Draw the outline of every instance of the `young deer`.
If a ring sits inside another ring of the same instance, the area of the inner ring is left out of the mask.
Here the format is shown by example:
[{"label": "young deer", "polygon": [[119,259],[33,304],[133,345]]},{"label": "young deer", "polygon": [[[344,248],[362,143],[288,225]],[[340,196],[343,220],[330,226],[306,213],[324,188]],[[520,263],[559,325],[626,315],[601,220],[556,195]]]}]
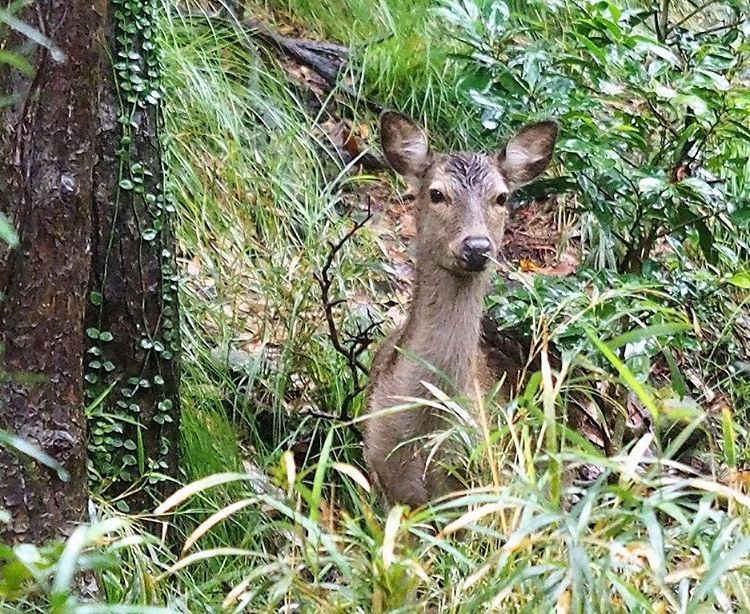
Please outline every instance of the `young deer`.
[{"label": "young deer", "polygon": [[492,262],[502,240],[508,210],[505,203],[509,195],[545,170],[551,159],[557,135],[557,123],[548,120],[522,128],[497,155],[470,153],[441,154],[431,151],[425,131],[407,117],[397,112],[385,112],[380,119],[380,140],[386,157],[392,168],[417,187],[416,210],[417,223],[415,284],[411,308],[405,325],[383,341],[374,358],[368,392],[365,427],[365,462],[389,501],[418,506],[456,488],[456,482],[430,462],[421,442],[415,440],[446,428],[439,411],[426,406],[388,413],[381,411],[404,403],[403,397],[430,398],[422,381],[430,382],[450,395],[473,399],[475,378],[486,391],[495,383],[480,338],[483,304],[492,272]]}]

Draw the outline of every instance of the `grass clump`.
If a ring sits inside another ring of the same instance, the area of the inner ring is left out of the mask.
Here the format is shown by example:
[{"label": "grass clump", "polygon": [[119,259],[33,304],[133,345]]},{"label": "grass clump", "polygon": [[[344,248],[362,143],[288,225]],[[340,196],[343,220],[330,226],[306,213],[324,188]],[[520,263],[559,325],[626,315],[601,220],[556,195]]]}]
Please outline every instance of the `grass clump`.
[{"label": "grass clump", "polygon": [[[285,83],[283,75],[241,31],[213,26],[209,21],[172,15],[165,29],[165,75],[171,75],[166,102],[170,175],[178,212],[182,250],[189,265],[184,294],[188,373],[186,395],[196,381],[195,394],[225,401],[234,420],[250,431],[257,428],[257,412],[267,410],[272,432],[256,433],[262,440],[292,430],[287,422],[275,422],[293,407],[303,409],[311,404],[338,407],[348,390],[338,377],[344,361],[332,348],[323,328],[322,306],[315,276],[322,267],[331,241],[346,233],[354,216],[362,215],[359,200],[347,195],[355,181],[367,181],[367,177],[350,179],[327,144],[317,118],[308,116],[295,90]],[[367,258],[350,258],[354,247],[374,254],[372,241],[363,233],[348,246],[335,269],[333,292],[367,290],[372,279]]]}]

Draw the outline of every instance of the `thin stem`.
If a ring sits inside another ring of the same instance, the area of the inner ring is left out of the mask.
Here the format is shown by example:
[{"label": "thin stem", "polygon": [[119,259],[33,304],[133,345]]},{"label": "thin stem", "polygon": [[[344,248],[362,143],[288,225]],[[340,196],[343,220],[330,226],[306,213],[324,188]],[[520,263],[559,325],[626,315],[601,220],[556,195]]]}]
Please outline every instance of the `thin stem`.
[{"label": "thin stem", "polygon": [[664,43],[666,41],[669,31],[668,17],[669,15],[669,6],[670,0],[661,0],[661,6],[659,12],[659,18],[657,26],[657,36],[660,42]]},{"label": "thin stem", "polygon": [[686,22],[699,13],[703,11],[707,8],[713,4],[717,3],[718,0],[707,0],[706,2],[696,8],[681,19],[676,23],[672,26],[675,28],[680,26]]}]

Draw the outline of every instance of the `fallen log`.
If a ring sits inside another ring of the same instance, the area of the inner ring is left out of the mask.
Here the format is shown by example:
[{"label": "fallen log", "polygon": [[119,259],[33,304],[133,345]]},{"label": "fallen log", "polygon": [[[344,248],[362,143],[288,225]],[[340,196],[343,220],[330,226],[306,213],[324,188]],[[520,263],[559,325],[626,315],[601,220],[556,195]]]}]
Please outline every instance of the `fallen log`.
[{"label": "fallen log", "polygon": [[[241,27],[262,40],[275,46],[283,53],[295,61],[308,67],[325,80],[329,86],[334,87],[346,88],[346,84],[340,82],[339,77],[349,55],[349,49],[341,45],[325,42],[320,42],[307,39],[284,37],[274,32],[265,24],[255,19],[247,19],[237,22]],[[343,89],[346,94],[354,94]]]},{"label": "fallen log", "polygon": [[[187,13],[188,17],[223,21],[246,34],[261,41],[295,63],[306,67],[320,77],[327,87],[327,94],[337,93],[377,114],[384,110],[383,106],[362,96],[357,92],[342,78],[350,53],[349,48],[341,44],[280,35],[262,21],[254,18],[239,18],[231,8],[225,6],[214,12]],[[360,154],[352,154],[346,142],[342,144],[332,142],[343,162],[348,163],[356,157],[359,165],[367,171],[376,172],[389,168],[380,157],[367,152]],[[301,79],[294,79],[308,91],[305,98],[316,113],[322,109],[325,103],[311,87]],[[353,107],[347,104],[337,104],[338,116],[354,119]],[[311,98],[316,98],[313,105]]]}]

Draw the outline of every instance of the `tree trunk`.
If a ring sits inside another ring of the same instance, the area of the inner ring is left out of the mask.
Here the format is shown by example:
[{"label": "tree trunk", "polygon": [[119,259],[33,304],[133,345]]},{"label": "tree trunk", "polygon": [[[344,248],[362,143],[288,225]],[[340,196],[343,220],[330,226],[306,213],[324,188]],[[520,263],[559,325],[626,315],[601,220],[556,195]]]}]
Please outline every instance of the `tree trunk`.
[{"label": "tree trunk", "polygon": [[90,425],[92,434],[89,447],[92,463],[110,497],[129,491],[129,498],[117,500],[122,510],[146,508],[151,503],[143,486],[150,484],[169,485],[155,474],[176,475],[179,443],[178,421],[179,417],[179,329],[173,239],[169,221],[169,203],[165,200],[159,134],[158,50],[151,44],[154,0],[135,3],[120,3],[108,26],[109,53],[101,56],[103,79],[99,99],[99,157],[94,176],[96,187],[93,208],[92,268],[87,326],[89,345],[86,360],[87,394],[91,400],[107,394],[91,414]]},{"label": "tree trunk", "polygon": [[13,85],[14,105],[3,108],[0,141],[0,208],[18,229],[21,246],[12,252],[0,245],[0,290],[5,298],[0,304],[0,339],[4,348],[0,384],[0,428],[24,438],[61,463],[71,476],[63,483],[53,471],[0,448],[0,505],[12,513],[11,525],[0,527],[3,541],[38,541],[65,532],[84,517],[86,501],[86,427],[83,384],[84,318],[90,262],[92,175],[95,162],[96,100],[99,72],[97,50],[103,41],[105,0],[38,0],[20,16],[54,41],[65,55],[64,60],[44,48],[16,38],[17,50],[26,55],[35,69],[35,76],[25,77],[5,67],[0,82]]},{"label": "tree trunk", "polygon": [[99,475],[96,486],[115,496],[127,489],[138,491],[133,500],[139,508],[146,504],[144,483],[169,484],[156,474],[176,474],[178,453],[179,332],[173,237],[168,220],[170,207],[164,196],[159,137],[158,57],[151,41],[155,2],[109,3],[104,0],[38,0],[19,15],[58,45],[66,60],[17,36],[3,47],[26,55],[37,71],[31,77],[12,70],[0,70],[0,87],[13,95],[13,105],[3,108],[0,141],[0,209],[19,231],[21,246],[13,251],[0,244],[0,356],[0,428],[26,439],[63,464],[71,478],[63,483],[54,472],[0,448],[0,507],[11,511],[13,522],[2,530],[12,541],[38,541],[67,532],[71,524],[83,520],[87,495],[85,395],[89,397],[90,450],[93,469]]}]

